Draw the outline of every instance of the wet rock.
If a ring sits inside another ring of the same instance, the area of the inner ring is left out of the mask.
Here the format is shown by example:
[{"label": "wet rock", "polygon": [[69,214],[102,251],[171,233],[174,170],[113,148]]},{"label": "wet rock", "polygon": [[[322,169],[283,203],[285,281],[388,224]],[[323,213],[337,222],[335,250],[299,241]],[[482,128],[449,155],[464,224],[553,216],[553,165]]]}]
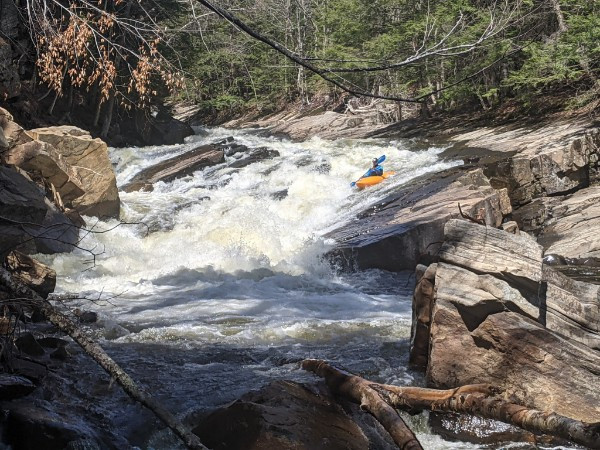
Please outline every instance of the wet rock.
[{"label": "wet rock", "polygon": [[[544,435],[537,435],[519,428],[501,422],[470,415],[462,415],[451,413],[440,413],[430,412],[429,417],[429,424],[433,432],[451,441],[470,442],[486,448],[507,448],[507,443],[509,448],[519,448],[528,449],[538,445],[553,446],[563,445],[571,448],[571,443]],[[529,443],[530,445],[515,446],[515,442]]]},{"label": "wet rock", "polygon": [[444,225],[449,219],[458,215],[458,202],[464,212],[474,217],[480,216],[490,226],[495,227],[501,224],[504,216],[511,212],[506,190],[493,189],[481,169],[470,170],[452,169],[436,175],[413,180],[409,185],[402,186],[379,205],[361,214],[357,219],[330,233],[326,237],[335,239],[337,246],[328,256],[339,266],[345,269],[356,269],[377,268],[394,271],[407,269],[412,270],[419,263],[428,264],[437,259],[437,253],[444,237]]},{"label": "wet rock", "polygon": [[269,149],[265,147],[261,147],[256,149],[255,149],[247,156],[239,160],[233,162],[228,166],[231,168],[242,168],[247,166],[267,159],[271,159],[280,156],[279,151]]},{"label": "wet rock", "polygon": [[240,153],[245,153],[248,151],[248,147],[244,145],[235,143],[229,143],[225,144],[222,144],[221,147],[224,151],[226,156],[230,157]]},{"label": "wet rock", "polygon": [[246,394],[231,404],[214,412],[207,417],[193,431],[211,449],[244,450],[260,449],[265,450],[292,450],[341,449],[348,450],[369,449],[369,443],[361,430],[325,390],[317,391],[309,386],[287,381],[277,381],[257,391]]},{"label": "wet rock", "polygon": [[5,164],[10,164],[15,165],[30,173],[38,176],[42,178],[47,182],[52,184],[60,195],[63,202],[68,203],[84,194],[82,183],[76,171],[60,154],[51,144],[37,140],[32,141],[17,145],[13,147],[8,151],[4,153],[2,159]]},{"label": "wet rock", "polygon": [[55,127],[33,129],[29,133],[36,139],[51,144],[65,160],[69,164],[75,169],[85,193],[72,201],[72,205],[80,214],[101,217],[119,217],[120,203],[115,175],[109,158],[107,144],[100,139],[92,139],[88,132],[73,126],[59,126]]},{"label": "wet rock", "polygon": [[507,396],[514,396],[534,408],[554,411],[566,416],[589,422],[600,421],[600,392],[591,392],[589,387],[600,382],[597,369],[600,365],[600,287],[572,280],[542,264],[542,248],[525,234],[515,235],[466,221],[452,220],[445,225],[445,240],[435,272],[433,309],[431,313],[429,358],[427,368],[427,382],[431,387],[445,388],[474,383],[491,383],[506,389]]},{"label": "wet rock", "polygon": [[147,168],[132,178],[130,182],[123,187],[124,192],[131,192],[139,190],[153,190],[152,185],[158,181],[169,182],[175,179],[190,175],[201,169],[224,162],[224,152],[213,145],[202,145],[182,155],[177,156],[161,162],[154,166]]},{"label": "wet rock", "polygon": [[46,353],[40,344],[39,344],[31,333],[22,334],[16,339],[15,344],[20,351],[32,356],[42,356]]},{"label": "wet rock", "polygon": [[79,312],[78,317],[80,322],[88,324],[97,322],[98,318],[98,314],[96,312],[90,311],[84,311],[80,313]]},{"label": "wet rock", "polygon": [[275,192],[270,195],[274,200],[282,200],[288,196],[288,189],[286,189],[279,191]]},{"label": "wet rock", "polygon": [[0,373],[0,400],[11,400],[25,396],[32,392],[36,386],[31,381],[26,378],[19,376]]},{"label": "wet rock", "polygon": [[94,432],[85,424],[68,416],[64,413],[53,409],[50,403],[45,402],[37,406],[23,404],[12,406],[9,411],[6,423],[6,442],[16,450],[26,449],[63,450],[73,442],[75,446],[77,442],[93,440]]},{"label": "wet rock", "polygon": [[13,251],[8,255],[5,263],[8,269],[12,272],[13,277],[33,290],[44,298],[54,291],[56,283],[56,272],[49,267],[32,258],[17,251]]},{"label": "wet rock", "polygon": [[63,361],[67,360],[71,355],[68,351],[66,347],[67,346],[59,346],[57,349],[50,354],[50,358]]},{"label": "wet rock", "polygon": [[42,381],[47,375],[48,371],[45,365],[32,361],[18,358],[14,358],[11,362],[11,368],[14,374],[17,375],[22,376],[32,381],[34,384],[39,385]]},{"label": "wet rock", "polygon": [[39,344],[43,347],[48,348],[52,348],[56,349],[57,348],[66,346],[69,343],[66,340],[49,336],[51,337],[44,337],[37,340]]},{"label": "wet rock", "polygon": [[23,242],[30,239],[29,234],[21,228],[19,224],[26,223],[41,224],[47,213],[47,208],[43,194],[36,186],[15,170],[0,165],[0,216],[5,219],[0,224],[0,260],[4,260],[10,251]]},{"label": "wet rock", "polygon": [[194,134],[194,130],[186,123],[173,117],[167,109],[160,107],[155,117],[149,117],[145,111],[136,110],[135,115],[135,127],[138,134],[144,145],[170,145],[183,143],[185,138]]},{"label": "wet rock", "polygon": [[315,167],[315,171],[318,173],[322,174],[326,174],[330,173],[331,169],[331,164],[326,162],[323,162]]}]

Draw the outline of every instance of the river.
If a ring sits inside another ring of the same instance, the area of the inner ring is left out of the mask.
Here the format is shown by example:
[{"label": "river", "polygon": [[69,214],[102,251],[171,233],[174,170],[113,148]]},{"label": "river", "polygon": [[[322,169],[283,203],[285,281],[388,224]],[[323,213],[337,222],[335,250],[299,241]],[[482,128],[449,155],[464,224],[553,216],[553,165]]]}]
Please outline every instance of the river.
[{"label": "river", "polygon": [[[252,148],[264,146],[278,151],[281,156],[237,169],[228,168],[228,161],[170,183],[158,183],[152,192],[120,193],[122,204],[121,220],[132,224],[119,226],[107,233],[89,233],[79,245],[98,254],[93,266],[86,251],[44,257],[59,274],[58,292],[80,294],[94,301],[70,300],[70,306],[99,312],[100,320],[90,328],[110,354],[137,380],[180,416],[194,415],[236,399],[241,394],[276,379],[314,380],[297,366],[303,358],[325,358],[376,381],[406,385],[423,383],[420,375],[406,369],[411,316],[412,274],[369,270],[350,274],[338,273],[322,256],[334,245],[323,236],[413,178],[463,163],[441,159],[442,147],[419,148],[409,140],[391,141],[378,139],[325,141],[315,138],[299,144],[245,130],[201,129],[183,145],[109,150],[120,187],[142,169],[206,143],[233,136],[237,142]],[[106,388],[106,377],[80,357],[70,364],[77,374],[57,396],[72,394],[80,398],[79,408],[103,417],[115,434],[133,444],[159,449],[178,448],[176,438],[141,423],[149,418],[114,388]],[[385,169],[397,174],[380,185],[359,192],[349,185],[365,171],[371,159],[386,153]],[[422,415],[409,419],[426,449],[479,448],[471,444],[448,442],[430,432]],[[88,226],[97,232],[115,227],[119,222],[88,218]]]}]

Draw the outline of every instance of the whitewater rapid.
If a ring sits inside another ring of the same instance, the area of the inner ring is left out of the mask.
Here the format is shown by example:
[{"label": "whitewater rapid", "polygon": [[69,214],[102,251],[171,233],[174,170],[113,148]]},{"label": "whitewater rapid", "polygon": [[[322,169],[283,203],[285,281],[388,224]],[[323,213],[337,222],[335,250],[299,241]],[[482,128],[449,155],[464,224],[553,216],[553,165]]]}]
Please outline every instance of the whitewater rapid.
[{"label": "whitewater rapid", "polygon": [[[236,157],[226,157],[226,162],[169,183],[157,183],[152,192],[120,192],[123,223],[86,218],[90,231],[79,245],[97,254],[93,265],[88,251],[43,257],[59,274],[57,292],[95,300],[72,300],[68,306],[95,310],[101,318],[91,331],[134,378],[160,395],[167,406],[183,415],[219,406],[274,379],[313,380],[312,376],[300,370],[297,363],[307,357],[328,359],[377,381],[403,385],[421,383],[420,377],[406,369],[411,316],[412,275],[373,270],[341,275],[322,257],[335,244],[324,237],[326,233],[353,219],[357,214],[419,175],[435,172],[463,163],[440,158],[442,146],[417,150],[410,140],[393,141],[376,139],[325,141],[316,137],[300,144],[254,132],[216,128],[200,130],[183,145],[137,148],[109,149],[120,187],[143,169],[199,146],[233,136],[236,142],[252,149],[265,146],[281,155],[237,170],[227,167]],[[360,192],[350,187],[350,182],[362,176],[371,159],[386,154],[385,168],[397,174],[383,183]],[[136,409],[125,401],[107,398],[119,406],[99,406],[95,397],[93,406],[125,428],[135,423]],[[430,433],[420,417],[411,420],[426,448],[475,448],[458,443],[451,444]],[[177,442],[161,432],[152,435],[153,448],[176,448]],[[80,368],[82,378],[94,379],[93,369],[87,374]],[[76,395],[86,397],[87,391],[83,388]]]}]

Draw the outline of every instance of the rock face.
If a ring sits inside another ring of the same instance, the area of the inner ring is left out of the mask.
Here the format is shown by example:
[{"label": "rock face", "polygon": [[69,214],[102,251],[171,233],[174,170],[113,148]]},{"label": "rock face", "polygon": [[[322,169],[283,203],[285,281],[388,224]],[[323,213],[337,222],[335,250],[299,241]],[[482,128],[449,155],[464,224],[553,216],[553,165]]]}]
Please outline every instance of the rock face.
[{"label": "rock face", "polygon": [[210,414],[193,432],[199,436],[204,444],[215,450],[316,450],[320,449],[337,450],[365,450],[371,448],[385,449],[394,447],[382,439],[378,442],[369,442],[365,433],[334,400],[324,386],[317,388],[312,385],[306,385],[285,381],[277,381],[256,392],[250,392],[231,404]]},{"label": "rock face", "polygon": [[594,186],[579,191],[574,194],[561,198],[548,199],[545,203],[545,217],[539,237],[539,241],[546,249],[546,253],[555,254],[572,259],[586,259],[595,258],[600,259],[600,237],[598,231],[600,227],[600,186]]},{"label": "rock face", "polygon": [[100,217],[119,217],[120,203],[116,180],[108,154],[107,146],[101,139],[93,139],[86,131],[70,126],[61,126],[59,127],[41,128],[29,131],[31,135],[36,139],[50,144],[54,146],[67,163],[74,168],[86,191],[83,195],[75,199],[72,203],[76,210],[82,214]]},{"label": "rock face", "polygon": [[343,267],[352,269],[379,268],[389,270],[413,269],[418,263],[431,263],[435,258],[435,254],[443,238],[444,225],[450,218],[459,216],[458,202],[466,213],[484,220],[488,224],[495,226],[500,225],[504,216],[512,210],[505,190],[495,190],[480,169],[471,170],[453,169],[434,176],[412,181],[410,185],[402,187],[380,206],[371,211],[367,211],[358,219],[327,235],[339,244],[331,254],[335,261]]},{"label": "rock face", "polygon": [[131,192],[139,190],[151,191],[153,184],[160,181],[167,182],[189,175],[203,168],[224,162],[224,151],[219,149],[212,145],[204,145],[184,154],[161,162],[140,172],[127,184],[122,188],[126,192]]},{"label": "rock face", "polygon": [[[413,345],[411,359],[427,359],[427,381],[430,386],[444,388],[473,383],[492,383],[504,387],[509,395],[514,395],[536,409],[550,409],[563,415],[585,421],[596,422],[600,420],[600,391],[588,389],[600,383],[600,302],[597,287],[569,279],[542,264],[543,249],[524,233],[517,235],[464,221],[450,220],[445,227],[445,241],[440,251],[440,261],[435,268],[433,296],[421,295],[421,303],[414,305],[417,323],[419,315],[429,320],[429,354],[425,355],[426,344]],[[427,327],[427,320],[420,320],[421,328]]]},{"label": "rock face", "polygon": [[33,140],[28,142],[14,146],[3,155],[3,163],[15,165],[28,172],[34,175],[38,175],[54,186],[59,193],[63,202],[68,203],[84,194],[81,182],[74,168],[67,164],[62,157],[51,144],[37,140]]},{"label": "rock face", "polygon": [[451,140],[475,148],[483,148],[491,150],[517,154],[503,161],[488,166],[486,174],[495,188],[507,188],[514,208],[523,205],[536,198],[550,195],[565,194],[589,185],[591,179],[597,178],[600,136],[600,131],[596,129],[587,121],[575,122],[571,121],[554,123],[536,128],[528,127],[482,128],[453,136]]},{"label": "rock face", "polygon": [[0,220],[0,260],[4,260],[10,251],[22,243],[31,239],[31,235],[20,227],[19,223],[41,224],[47,213],[47,208],[44,196],[37,186],[15,170],[4,166],[0,166],[0,217],[4,220]]}]

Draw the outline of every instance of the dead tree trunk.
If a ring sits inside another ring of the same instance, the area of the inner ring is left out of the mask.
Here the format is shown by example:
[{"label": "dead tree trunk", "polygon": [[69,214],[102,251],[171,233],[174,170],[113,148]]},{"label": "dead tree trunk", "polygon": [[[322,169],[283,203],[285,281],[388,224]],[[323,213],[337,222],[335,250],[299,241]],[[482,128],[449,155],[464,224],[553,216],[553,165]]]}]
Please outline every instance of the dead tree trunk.
[{"label": "dead tree trunk", "polygon": [[422,446],[413,433],[398,414],[396,410],[387,403],[376,390],[371,387],[372,383],[357,376],[335,369],[324,361],[318,360],[303,360],[302,365],[303,369],[311,371],[324,378],[334,394],[341,394],[360,404],[362,409],[369,411],[384,427],[401,450],[422,450]]},{"label": "dead tree trunk", "polygon": [[365,392],[371,391],[379,394],[379,402],[384,402],[395,408],[416,412],[424,410],[464,413],[505,422],[535,433],[541,433],[556,436],[590,448],[600,448],[600,423],[585,423],[555,413],[530,409],[518,404],[508,402],[497,395],[502,391],[494,386],[481,384],[477,385],[470,385],[448,390],[440,390],[415,387],[401,387],[370,382],[335,368],[324,361],[316,360],[305,360],[302,364],[303,368],[323,377],[332,390],[348,396],[356,401],[360,401]]},{"label": "dead tree trunk", "polygon": [[33,306],[39,308],[51,323],[67,334],[112,377],[118,382],[129,396],[149,409],[183,441],[188,448],[195,449],[207,450],[198,437],[180,422],[176,417],[149,394],[139,387],[131,377],[96,343],[86,335],[84,331],[47,301],[43,300],[39,295],[26,286],[13,279],[10,273],[5,269],[0,267],[0,283],[7,287],[17,297],[25,299],[31,302]]}]

